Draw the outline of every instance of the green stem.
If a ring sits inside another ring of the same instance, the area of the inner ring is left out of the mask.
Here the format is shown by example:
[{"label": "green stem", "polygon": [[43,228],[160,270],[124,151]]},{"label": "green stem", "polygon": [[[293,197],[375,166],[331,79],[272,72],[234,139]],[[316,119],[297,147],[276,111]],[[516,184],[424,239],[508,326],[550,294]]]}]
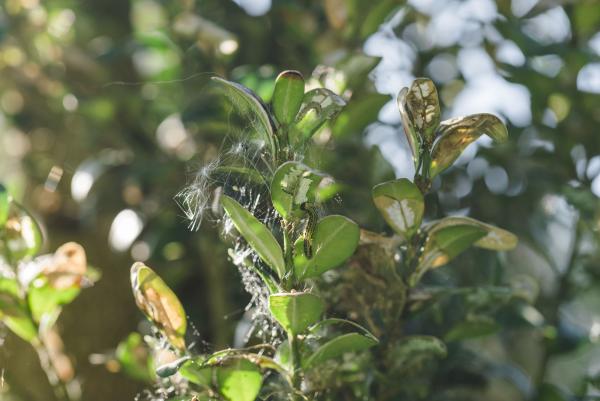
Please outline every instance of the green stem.
[{"label": "green stem", "polygon": [[299,346],[298,342],[298,338],[292,333],[288,333],[288,338],[290,350],[290,354],[292,365],[292,382],[293,392],[291,396],[291,400],[296,401],[301,398],[297,395],[300,393],[301,377],[301,369]]}]

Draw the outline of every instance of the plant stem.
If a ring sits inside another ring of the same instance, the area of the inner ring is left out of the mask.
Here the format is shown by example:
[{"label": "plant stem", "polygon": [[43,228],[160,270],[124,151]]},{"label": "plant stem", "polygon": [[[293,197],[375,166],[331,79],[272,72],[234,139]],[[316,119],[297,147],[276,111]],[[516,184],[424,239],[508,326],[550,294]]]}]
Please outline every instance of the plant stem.
[{"label": "plant stem", "polygon": [[53,363],[48,351],[41,340],[40,344],[34,347],[37,353],[42,367],[46,374],[49,382],[53,389],[57,399],[63,401],[72,401],[66,383],[61,380],[58,374],[56,367]]},{"label": "plant stem", "polygon": [[298,340],[296,336],[292,333],[288,333],[288,338],[290,350],[290,356],[292,360],[292,386],[294,391],[291,396],[291,400],[295,401],[299,400],[297,393],[300,392],[301,378],[300,372],[301,374],[300,354],[298,344]]}]

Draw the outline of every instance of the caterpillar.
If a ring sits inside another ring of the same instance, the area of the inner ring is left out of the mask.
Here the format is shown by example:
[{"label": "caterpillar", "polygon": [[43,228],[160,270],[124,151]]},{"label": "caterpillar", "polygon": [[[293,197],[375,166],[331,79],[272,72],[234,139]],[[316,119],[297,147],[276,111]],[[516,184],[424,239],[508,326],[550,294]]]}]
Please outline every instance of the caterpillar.
[{"label": "caterpillar", "polygon": [[313,206],[306,202],[301,204],[300,208],[307,213],[307,221],[305,226],[303,235],[304,237],[304,252],[307,258],[311,259],[313,255],[312,242],[313,237],[316,227],[318,219],[317,211]]}]

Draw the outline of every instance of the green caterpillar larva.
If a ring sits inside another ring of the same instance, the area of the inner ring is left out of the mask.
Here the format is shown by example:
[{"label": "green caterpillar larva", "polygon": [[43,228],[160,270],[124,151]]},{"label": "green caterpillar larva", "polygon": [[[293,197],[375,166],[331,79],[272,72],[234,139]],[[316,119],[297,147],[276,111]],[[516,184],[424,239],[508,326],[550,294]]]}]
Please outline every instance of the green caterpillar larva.
[{"label": "green caterpillar larva", "polygon": [[301,204],[301,209],[307,213],[307,221],[305,226],[303,235],[304,237],[304,252],[307,258],[311,259],[313,255],[312,243],[312,239],[315,231],[318,219],[317,211],[314,207],[306,202]]}]

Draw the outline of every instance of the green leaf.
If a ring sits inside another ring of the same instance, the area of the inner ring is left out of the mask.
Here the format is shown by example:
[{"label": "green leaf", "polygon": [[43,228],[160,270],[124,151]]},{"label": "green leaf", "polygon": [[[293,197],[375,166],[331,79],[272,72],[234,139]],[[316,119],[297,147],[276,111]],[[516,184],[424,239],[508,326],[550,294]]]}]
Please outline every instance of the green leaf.
[{"label": "green leaf", "polygon": [[4,254],[7,258],[9,262],[14,264],[26,258],[30,258],[38,253],[42,245],[42,236],[40,228],[35,220],[22,206],[13,201],[9,205],[8,216],[5,222],[4,229],[4,241],[0,241],[0,254]]},{"label": "green leaf", "polygon": [[269,229],[235,200],[227,196],[223,196],[221,200],[223,207],[237,229],[242,236],[255,251],[262,260],[278,274],[279,278],[284,277],[286,271],[282,248],[281,247]]},{"label": "green leaf", "polygon": [[145,344],[140,334],[136,332],[128,334],[127,338],[119,343],[116,349],[115,354],[116,359],[119,363],[122,371],[127,375],[133,378],[147,383],[151,383],[155,377],[153,369],[153,362],[148,348]]},{"label": "green leaf", "polygon": [[8,218],[10,202],[10,197],[8,192],[4,186],[0,183],[0,229],[3,228]]},{"label": "green leaf", "polygon": [[498,142],[505,142],[508,138],[508,132],[506,127],[502,121],[496,116],[489,114],[475,114],[465,117],[460,117],[444,121],[440,125],[438,133],[438,138],[434,144],[432,151],[431,164],[429,170],[430,177],[432,178],[452,165],[468,145],[475,141],[483,134],[487,135]]},{"label": "green leaf", "polygon": [[415,286],[423,275],[431,269],[439,267],[444,265],[461,253],[477,241],[486,235],[486,231],[479,227],[468,225],[456,225],[439,228],[430,232],[425,243],[424,249],[417,267],[409,279],[409,285]]},{"label": "green leaf", "polygon": [[326,88],[317,88],[305,93],[301,108],[296,118],[295,124],[291,127],[290,138],[291,143],[295,146],[302,144],[312,137],[315,132],[327,121],[336,117],[346,104],[342,98]]},{"label": "green leaf", "polygon": [[484,223],[473,218],[460,216],[453,216],[444,218],[435,222],[430,223],[426,228],[427,231],[431,233],[446,227],[461,225],[467,225],[480,228],[486,231],[486,235],[474,243],[474,246],[486,249],[500,251],[505,251],[513,249],[517,245],[518,241],[517,236],[508,231],[489,224]]},{"label": "green leaf", "polygon": [[273,111],[277,119],[281,124],[288,125],[292,123],[301,107],[304,95],[304,78],[300,72],[292,70],[288,70],[280,73],[276,80],[275,86],[272,99]]},{"label": "green leaf", "polygon": [[313,255],[310,259],[304,254],[303,243],[304,239],[300,238],[295,245],[294,269],[296,277],[301,280],[306,278],[317,277],[323,273],[340,265],[354,254],[360,238],[360,230],[357,224],[351,220],[343,216],[337,215],[330,215],[320,220],[317,224],[312,240]]},{"label": "green leaf", "polygon": [[388,224],[393,228],[395,232],[407,239],[411,237],[419,228],[422,221],[424,210],[424,200],[421,192],[416,185],[406,178],[391,181],[380,184],[374,187],[372,193],[374,203]]},{"label": "green leaf", "polygon": [[37,343],[38,330],[35,324],[31,319],[27,311],[27,308],[20,296],[19,284],[16,279],[4,277],[0,277],[0,320],[12,331],[18,336],[30,343]]},{"label": "green leaf", "polygon": [[332,127],[332,132],[335,137],[347,137],[353,135],[360,135],[368,125],[376,121],[380,110],[390,99],[389,95],[373,94],[368,94],[348,104],[336,119]]},{"label": "green leaf", "polygon": [[311,325],[319,320],[324,310],[324,305],[321,299],[312,293],[306,292],[299,292],[295,293],[282,293],[269,295],[269,308],[272,315],[287,332],[294,334],[298,334],[303,332]]},{"label": "green leaf", "polygon": [[450,342],[486,336],[496,333],[501,328],[495,321],[490,318],[481,316],[483,317],[472,318],[458,323],[443,337],[446,342]]},{"label": "green leaf", "polygon": [[39,323],[43,320],[45,316],[53,316],[57,317],[61,307],[72,302],[80,293],[80,287],[60,288],[56,288],[51,285],[46,277],[39,277],[31,282],[28,291],[28,302],[31,313],[35,321]]},{"label": "green leaf", "polygon": [[277,155],[277,150],[274,135],[274,124],[267,110],[267,107],[257,95],[249,89],[237,83],[229,81],[219,77],[212,77],[213,80],[223,85],[226,89],[237,111],[249,119],[260,141],[263,141],[268,148],[272,156]]},{"label": "green leaf", "polygon": [[262,374],[259,368],[254,364],[245,359],[236,359],[225,365],[216,368],[216,381],[219,391],[226,400],[231,401],[254,401],[257,397],[260,391],[262,384]]},{"label": "green leaf", "polygon": [[136,303],[139,308],[146,316],[166,337],[173,346],[181,351],[185,350],[185,337],[187,326],[187,319],[184,309],[176,295],[154,271],[140,262],[135,262],[131,268],[131,283],[134,296]]},{"label": "green leaf", "polygon": [[190,359],[186,362],[180,367],[179,372],[185,379],[197,385],[208,387],[212,385],[213,370],[211,366],[204,365],[205,357],[197,357]]},{"label": "green leaf", "polygon": [[378,340],[372,336],[368,336],[356,333],[349,333],[347,334],[341,335],[329,341],[318,348],[306,361],[304,365],[306,369],[309,369],[317,366],[325,361],[339,357],[348,352],[360,352],[378,344]]},{"label": "green leaf", "polygon": [[274,174],[271,186],[271,196],[273,205],[280,215],[285,219],[292,217],[302,217],[305,213],[301,208],[302,204],[307,202],[311,204],[315,203],[319,185],[325,176],[317,173],[305,165],[298,162],[290,161],[281,165]]}]

